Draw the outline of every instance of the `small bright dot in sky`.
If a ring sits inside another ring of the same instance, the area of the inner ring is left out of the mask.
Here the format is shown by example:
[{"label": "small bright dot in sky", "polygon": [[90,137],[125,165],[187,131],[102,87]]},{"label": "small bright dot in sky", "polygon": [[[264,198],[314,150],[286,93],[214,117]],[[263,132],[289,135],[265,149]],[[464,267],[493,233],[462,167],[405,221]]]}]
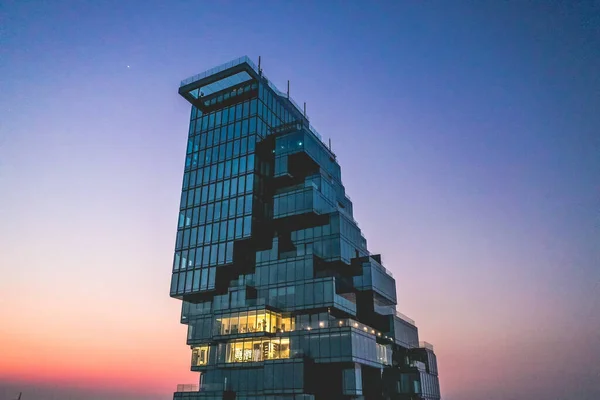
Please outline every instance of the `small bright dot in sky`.
[{"label": "small bright dot in sky", "polygon": [[128,66],[127,64],[127,68],[130,68],[129,64]]}]

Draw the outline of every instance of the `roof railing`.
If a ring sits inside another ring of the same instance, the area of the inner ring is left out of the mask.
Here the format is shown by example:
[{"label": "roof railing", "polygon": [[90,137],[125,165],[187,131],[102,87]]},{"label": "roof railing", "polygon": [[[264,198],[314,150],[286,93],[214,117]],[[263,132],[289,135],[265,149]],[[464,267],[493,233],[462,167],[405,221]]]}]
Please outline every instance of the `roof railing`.
[{"label": "roof railing", "polygon": [[397,311],[395,311],[395,315],[402,320],[409,323],[410,324],[415,326],[415,321],[404,314],[401,313]]},{"label": "roof railing", "polygon": [[433,351],[433,346],[432,344],[425,341],[420,341],[419,343],[419,347],[422,348],[424,348]]},{"label": "roof railing", "polygon": [[[181,81],[180,86],[184,86],[209,76],[223,71],[241,64],[246,63],[253,69],[255,73],[263,77],[268,86],[280,97],[288,100],[296,109],[299,113],[305,117],[307,121],[309,120],[308,116],[304,114],[304,109],[299,106],[294,100],[285,93],[281,92],[254,63],[248,56],[244,56],[210,69]],[[308,127],[309,131],[315,135],[320,141],[324,143],[322,137],[314,127],[309,122]]]},{"label": "roof railing", "polygon": [[248,63],[258,74],[258,68],[254,64],[249,57],[244,56],[210,69],[181,81],[180,86],[184,86],[199,80],[233,67],[239,65],[243,63]]},{"label": "roof railing", "polygon": [[176,392],[198,392],[199,390],[199,385],[197,384],[179,384],[178,383]]}]

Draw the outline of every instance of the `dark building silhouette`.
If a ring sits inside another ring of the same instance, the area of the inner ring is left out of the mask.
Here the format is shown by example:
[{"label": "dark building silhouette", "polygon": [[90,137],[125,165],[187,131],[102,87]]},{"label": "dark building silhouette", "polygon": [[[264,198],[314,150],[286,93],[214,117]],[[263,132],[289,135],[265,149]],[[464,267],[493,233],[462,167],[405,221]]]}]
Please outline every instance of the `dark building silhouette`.
[{"label": "dark building silhouette", "polygon": [[396,311],[395,278],[382,266],[380,256],[369,253],[365,238],[353,217],[353,205],[342,184],[340,169],[335,156],[309,122],[305,112],[285,93],[280,92],[246,56],[181,82],[179,92],[192,106],[170,296],[183,300],[181,323],[188,325],[187,343],[192,349],[191,369],[200,373],[198,385],[179,385],[174,399],[409,399],[440,399],[436,357],[430,344],[420,344],[414,322]]}]

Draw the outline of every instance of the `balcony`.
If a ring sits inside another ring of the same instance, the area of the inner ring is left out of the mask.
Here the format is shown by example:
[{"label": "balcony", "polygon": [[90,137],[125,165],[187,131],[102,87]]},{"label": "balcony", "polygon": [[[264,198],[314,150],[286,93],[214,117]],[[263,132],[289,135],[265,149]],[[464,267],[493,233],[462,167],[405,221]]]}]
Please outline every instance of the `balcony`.
[{"label": "balcony", "polygon": [[245,63],[252,67],[252,69],[258,72],[258,69],[254,63],[246,56],[244,56],[210,69],[202,73],[193,76],[182,81],[181,82],[180,87],[186,86],[193,83],[201,80],[212,75],[214,75],[232,68]]},{"label": "balcony", "polygon": [[178,383],[176,392],[198,392],[199,390],[199,386],[196,384],[179,384]]},{"label": "balcony", "polygon": [[258,76],[252,62],[246,57],[243,57],[222,65],[182,81],[179,90],[180,95],[200,109],[208,111],[209,107],[216,107],[218,103],[226,102],[230,98],[243,96],[244,94],[254,96],[257,94],[258,86]]},{"label": "balcony", "polygon": [[[372,256],[368,257],[362,257],[354,259],[353,263],[361,265],[362,270],[362,274],[354,278],[354,283],[359,290],[370,290],[376,293],[381,298],[380,302],[384,305],[395,305],[397,301],[396,293],[395,280],[387,270],[378,262],[376,257]],[[389,314],[388,312],[383,315]]]},{"label": "balcony", "polygon": [[393,342],[393,338],[380,331],[376,330],[373,328],[356,320],[349,318],[342,318],[340,319],[336,319],[320,321],[304,325],[297,326],[297,330],[306,330],[310,331],[314,330],[336,328],[342,328],[347,327],[354,328],[374,336],[381,340],[389,342]]},{"label": "balcony", "polygon": [[387,316],[388,315],[392,315],[396,312],[395,309],[395,305],[382,305],[375,303],[374,306],[374,311],[379,314]]},{"label": "balcony", "polygon": [[311,184],[304,187],[300,187],[296,189],[275,195],[274,200],[273,217],[275,220],[280,219],[287,219],[291,217],[304,217],[312,215],[317,216],[333,212],[334,208],[327,200],[321,192]]},{"label": "balcony", "polygon": [[396,317],[405,322],[411,325],[416,326],[416,324],[414,320],[396,310],[394,305],[389,305],[387,306],[375,304],[374,309],[375,312],[381,315],[390,315]]},{"label": "balcony", "polygon": [[215,394],[221,398],[222,394],[225,389],[224,383],[204,383],[199,386],[195,384],[183,384],[185,385],[177,384],[177,390],[174,394],[174,399],[181,400],[200,400],[207,399],[206,394],[202,394],[205,392],[218,392]]},{"label": "balcony", "polygon": [[356,304],[349,300],[337,294],[334,294],[334,307],[355,316],[356,314]]}]

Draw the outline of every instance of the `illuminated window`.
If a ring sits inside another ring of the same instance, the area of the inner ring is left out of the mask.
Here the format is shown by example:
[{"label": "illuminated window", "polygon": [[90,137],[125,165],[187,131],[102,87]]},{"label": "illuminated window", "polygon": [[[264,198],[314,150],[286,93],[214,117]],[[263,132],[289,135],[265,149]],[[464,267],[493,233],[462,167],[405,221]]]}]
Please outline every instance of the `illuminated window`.
[{"label": "illuminated window", "polygon": [[288,358],[290,357],[290,338],[260,338],[251,340],[241,340],[227,343],[226,358],[226,363],[251,362],[258,362],[266,360]]},{"label": "illuminated window", "polygon": [[192,366],[200,366],[205,365],[208,363],[209,351],[209,346],[207,345],[203,345],[205,346],[195,347],[192,352]]},{"label": "illuminated window", "polygon": [[220,335],[239,334],[261,332],[276,333],[293,331],[295,327],[295,319],[289,316],[283,317],[279,314],[268,310],[252,310],[247,312],[226,314],[221,317],[216,318],[215,322],[215,334]]}]

